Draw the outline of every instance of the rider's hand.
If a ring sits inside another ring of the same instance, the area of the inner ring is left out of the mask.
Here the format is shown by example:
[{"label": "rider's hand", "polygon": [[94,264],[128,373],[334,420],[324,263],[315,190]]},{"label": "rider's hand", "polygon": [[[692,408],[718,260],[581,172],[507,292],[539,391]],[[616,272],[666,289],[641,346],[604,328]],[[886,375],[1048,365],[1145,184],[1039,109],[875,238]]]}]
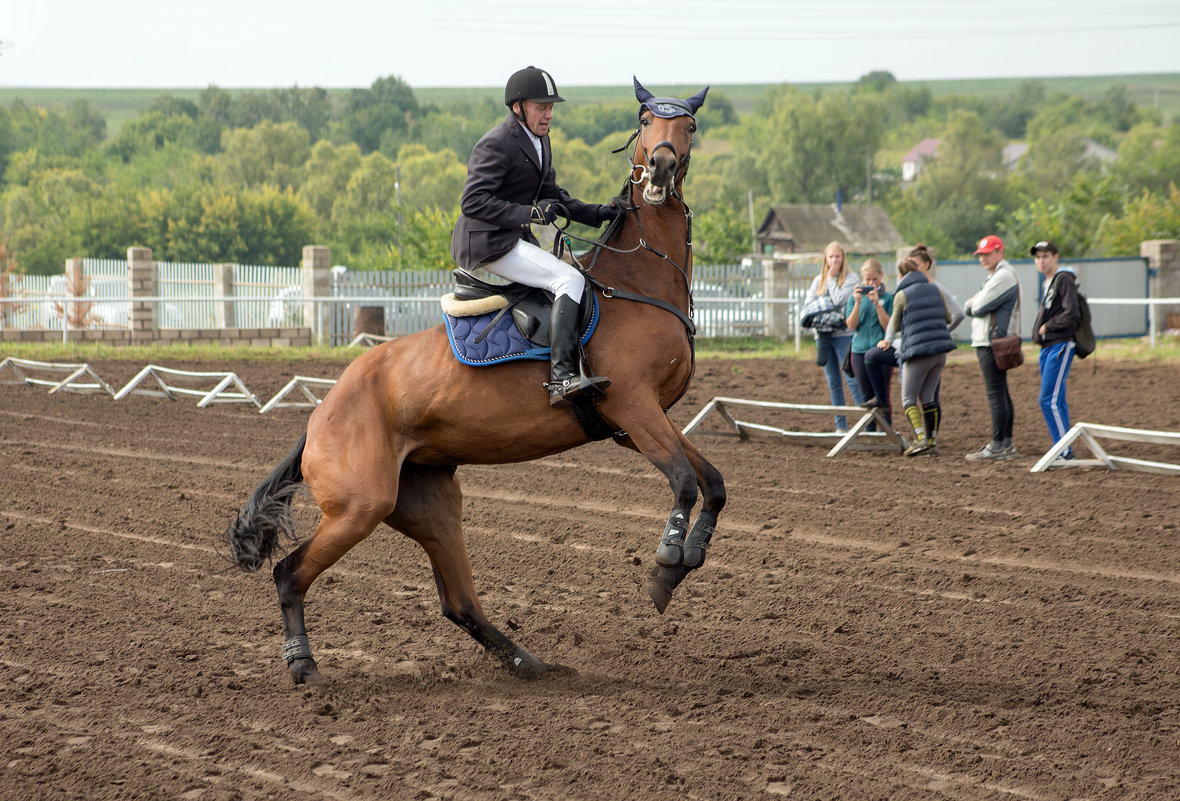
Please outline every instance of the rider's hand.
[{"label": "rider's hand", "polygon": [[606,204],[600,205],[597,212],[598,221],[600,225],[604,222],[612,222],[621,215],[622,211],[617,199],[613,199],[610,203]]},{"label": "rider's hand", "polygon": [[531,214],[531,222],[538,224],[549,224],[554,222],[558,216],[558,209],[554,204],[542,200],[532,207]]}]

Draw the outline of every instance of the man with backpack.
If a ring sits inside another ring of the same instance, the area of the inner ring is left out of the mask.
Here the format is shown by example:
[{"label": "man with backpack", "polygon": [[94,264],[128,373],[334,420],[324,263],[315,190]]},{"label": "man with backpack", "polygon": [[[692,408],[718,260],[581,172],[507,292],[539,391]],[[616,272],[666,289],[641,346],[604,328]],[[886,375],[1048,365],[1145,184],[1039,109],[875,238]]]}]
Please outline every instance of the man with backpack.
[{"label": "man with backpack", "polygon": [[[1041,346],[1039,365],[1041,378],[1040,405],[1051,436],[1055,443],[1061,440],[1070,428],[1069,414],[1066,396],[1066,384],[1076,347],[1075,341],[1080,317],[1079,295],[1074,272],[1068,268],[1058,268],[1058,247],[1052,241],[1039,241],[1030,250],[1038,270],[1044,277],[1044,291],[1033,328],[1033,342]],[[1067,449],[1058,458],[1059,463],[1074,459],[1072,449]]]}]

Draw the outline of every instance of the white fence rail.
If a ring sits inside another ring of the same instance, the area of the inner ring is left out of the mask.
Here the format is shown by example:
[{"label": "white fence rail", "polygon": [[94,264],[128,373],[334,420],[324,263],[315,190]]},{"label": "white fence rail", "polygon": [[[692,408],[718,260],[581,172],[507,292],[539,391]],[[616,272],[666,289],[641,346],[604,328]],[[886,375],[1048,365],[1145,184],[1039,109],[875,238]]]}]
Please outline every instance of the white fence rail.
[{"label": "white fence rail", "polygon": [[[433,326],[440,320],[439,298],[453,288],[450,270],[362,272],[333,267],[329,296],[305,297],[301,268],[234,264],[227,294],[219,294],[216,273],[220,265],[159,262],[157,266],[157,296],[134,300],[157,304],[155,317],[161,328],[218,328],[217,304],[232,304],[234,328],[303,327],[312,323],[304,317],[313,308],[316,320],[330,320],[329,329],[320,333],[323,342],[340,347],[354,340],[353,322],[357,306],[378,307],[386,336],[401,336]],[[60,330],[65,341],[78,319],[85,319],[84,328],[126,329],[130,306],[125,260],[83,260],[85,287],[68,287],[65,276],[8,276],[7,295],[0,298],[0,328]],[[736,265],[698,265],[694,270],[693,291],[698,338],[766,335],[774,309],[787,305],[788,335],[794,334],[797,347],[802,343],[797,312],[818,265],[803,263],[791,264],[789,279],[778,287],[779,297],[765,298],[766,279],[763,261],[755,259]],[[1180,306],[1179,298],[1090,297],[1092,307],[1142,307],[1145,311],[1140,329],[1127,329],[1126,314],[1095,313],[1095,330],[1098,337],[1149,335],[1152,347],[1157,345],[1159,306]],[[1036,305],[1026,296],[1026,313]],[[960,265],[945,265],[948,274]],[[1115,328],[1105,331],[1107,318]]]}]

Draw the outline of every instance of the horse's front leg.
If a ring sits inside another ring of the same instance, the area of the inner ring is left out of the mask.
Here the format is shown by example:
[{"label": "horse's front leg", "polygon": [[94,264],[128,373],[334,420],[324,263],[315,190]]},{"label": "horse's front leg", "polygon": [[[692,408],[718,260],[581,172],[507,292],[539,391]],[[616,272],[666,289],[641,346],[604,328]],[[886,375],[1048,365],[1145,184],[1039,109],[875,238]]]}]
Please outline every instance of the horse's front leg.
[{"label": "horse's front leg", "polygon": [[[676,587],[690,571],[702,565],[720,512],[727,500],[722,476],[661,412],[658,419],[645,426],[634,426],[627,429],[634,447],[646,456],[668,479],[675,498],[674,505],[656,551],[655,564],[648,582],[648,591],[659,612],[665,610]],[[704,498],[701,511],[689,528],[690,514],[698,496],[698,486]]]}]

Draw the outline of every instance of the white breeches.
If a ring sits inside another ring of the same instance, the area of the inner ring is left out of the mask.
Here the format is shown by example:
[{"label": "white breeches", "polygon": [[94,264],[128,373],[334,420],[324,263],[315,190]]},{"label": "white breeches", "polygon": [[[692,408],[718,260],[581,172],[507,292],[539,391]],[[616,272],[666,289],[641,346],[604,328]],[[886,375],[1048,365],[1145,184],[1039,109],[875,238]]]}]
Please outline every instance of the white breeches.
[{"label": "white breeches", "polygon": [[518,241],[513,249],[501,258],[481,265],[486,270],[507,280],[549,290],[557,297],[565,295],[580,303],[585,282],[583,276],[577,269],[546,251],[522,239]]}]

